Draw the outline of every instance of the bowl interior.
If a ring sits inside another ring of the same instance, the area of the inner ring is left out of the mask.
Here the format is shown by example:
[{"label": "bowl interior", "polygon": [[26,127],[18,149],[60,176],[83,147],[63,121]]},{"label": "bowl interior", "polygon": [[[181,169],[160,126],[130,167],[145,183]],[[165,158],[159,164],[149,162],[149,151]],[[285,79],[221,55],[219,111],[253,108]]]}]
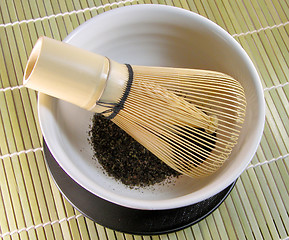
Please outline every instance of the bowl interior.
[{"label": "bowl interior", "polygon": [[137,5],[109,11],[98,16],[84,23],[70,34],[64,41],[96,53],[104,55],[114,60],[124,63],[147,65],[197,68],[221,71],[234,77],[243,85],[247,99],[247,110],[245,122],[238,143],[227,161],[221,169],[209,177],[198,179],[193,179],[183,176],[178,179],[172,184],[162,184],[147,188],[133,189],[127,187],[104,174],[101,168],[93,158],[93,152],[87,139],[93,113],[88,112],[68,103],[43,94],[39,94],[39,114],[41,127],[46,141],[53,155],[63,169],[82,186],[93,193],[112,202],[128,207],[142,209],[166,209],[180,207],[198,202],[218,193],[225,188],[237,178],[247,166],[254,154],[259,143],[263,128],[264,120],[264,109],[263,94],[259,79],[253,64],[240,46],[229,34],[212,22],[196,14],[185,10],[172,7],[157,5]]}]

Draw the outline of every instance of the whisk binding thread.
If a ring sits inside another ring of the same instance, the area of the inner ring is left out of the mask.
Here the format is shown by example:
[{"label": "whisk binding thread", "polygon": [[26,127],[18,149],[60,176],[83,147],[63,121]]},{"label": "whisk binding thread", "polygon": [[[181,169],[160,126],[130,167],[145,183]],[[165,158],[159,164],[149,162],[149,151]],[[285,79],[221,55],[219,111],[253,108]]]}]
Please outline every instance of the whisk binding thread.
[{"label": "whisk binding thread", "polygon": [[[104,111],[100,113],[95,113],[98,115],[102,115],[106,117],[106,118],[110,120],[114,118],[119,112],[120,110],[124,108],[124,104],[128,96],[132,85],[134,74],[133,75],[133,70],[130,64],[125,64],[128,70],[128,79],[126,87],[122,97],[118,103],[108,103],[100,101],[98,101],[97,100],[96,105],[108,108],[110,109]],[[108,113],[112,113],[110,115],[106,116],[104,115]]]}]

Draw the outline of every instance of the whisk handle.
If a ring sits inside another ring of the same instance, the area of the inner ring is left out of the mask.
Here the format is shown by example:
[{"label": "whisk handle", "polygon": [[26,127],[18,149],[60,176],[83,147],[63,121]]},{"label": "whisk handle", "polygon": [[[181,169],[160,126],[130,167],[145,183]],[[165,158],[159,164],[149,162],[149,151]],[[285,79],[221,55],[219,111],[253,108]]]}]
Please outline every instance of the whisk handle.
[{"label": "whisk handle", "polygon": [[67,101],[85,109],[90,110],[100,98],[105,88],[109,72],[109,60],[105,57],[92,53],[69,44],[46,37],[41,37],[36,43],[30,55],[25,71],[23,81],[24,86],[28,87],[60,99]]}]

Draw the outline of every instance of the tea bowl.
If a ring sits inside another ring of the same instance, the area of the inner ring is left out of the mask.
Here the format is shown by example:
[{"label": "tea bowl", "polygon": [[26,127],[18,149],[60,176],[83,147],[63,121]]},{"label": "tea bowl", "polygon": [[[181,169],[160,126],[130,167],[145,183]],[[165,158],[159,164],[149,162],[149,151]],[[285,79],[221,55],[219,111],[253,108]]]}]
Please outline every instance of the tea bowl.
[{"label": "tea bowl", "polygon": [[174,179],[171,183],[157,184],[151,187],[141,188],[131,188],[126,186],[104,173],[97,160],[93,158],[93,151],[88,140],[88,134],[93,114],[68,103],[40,93],[38,102],[39,118],[41,128],[45,141],[54,157],[66,173],[80,185],[90,192],[108,201],[125,207],[146,210],[152,210],[171,209],[190,205],[206,199],[216,194],[226,188],[240,176],[250,162],[256,151],[262,135],[265,118],[265,106],[262,86],[257,72],[252,62],[240,44],[226,31],[208,19],[190,11],[170,6],[145,4],[122,7],[108,11],[97,16],[80,25],[63,40],[65,42],[108,57],[118,62],[139,65],[177,67],[194,68],[219,71],[230,75],[239,81],[244,88],[247,102],[246,117],[237,143],[225,164],[215,173],[207,177],[195,179],[184,176]]}]

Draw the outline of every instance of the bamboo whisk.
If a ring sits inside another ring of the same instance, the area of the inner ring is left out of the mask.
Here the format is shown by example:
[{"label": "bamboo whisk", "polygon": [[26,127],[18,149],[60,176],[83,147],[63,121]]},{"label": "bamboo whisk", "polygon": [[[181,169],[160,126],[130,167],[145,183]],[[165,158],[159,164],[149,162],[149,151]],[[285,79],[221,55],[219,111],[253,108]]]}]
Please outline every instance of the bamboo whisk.
[{"label": "bamboo whisk", "polygon": [[135,66],[120,64],[106,58],[77,48],[67,44],[43,37],[36,44],[28,61],[24,76],[24,82],[26,86],[64,100],[68,101],[88,110],[96,112],[110,119],[163,161],[176,170],[191,177],[199,177],[208,175],[219,169],[229,156],[238,139],[246,111],[246,101],[244,91],[239,82],[227,75],[213,71],[172,68]]}]

